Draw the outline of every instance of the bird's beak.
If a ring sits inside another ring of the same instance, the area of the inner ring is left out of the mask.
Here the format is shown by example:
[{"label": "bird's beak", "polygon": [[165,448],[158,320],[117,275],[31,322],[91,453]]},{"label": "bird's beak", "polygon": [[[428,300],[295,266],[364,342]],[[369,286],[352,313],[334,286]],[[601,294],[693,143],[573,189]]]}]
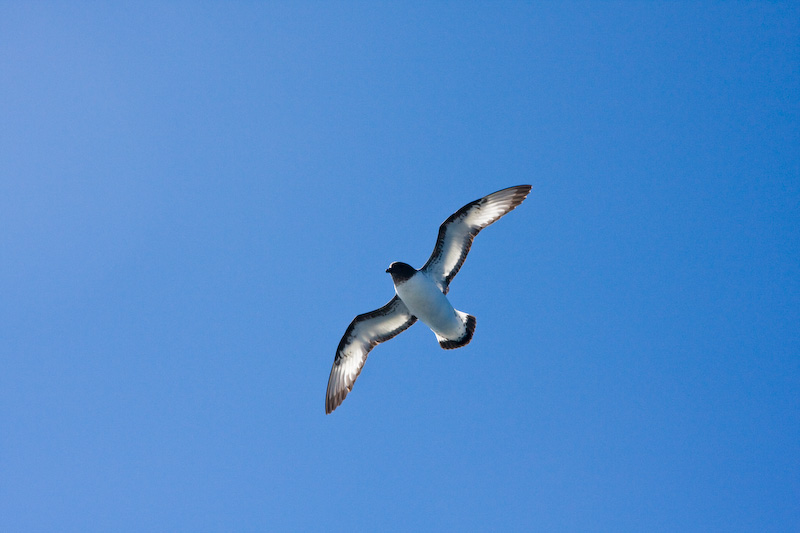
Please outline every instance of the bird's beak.
[{"label": "bird's beak", "polygon": [[387,273],[390,273],[390,268],[388,268],[384,271]]}]

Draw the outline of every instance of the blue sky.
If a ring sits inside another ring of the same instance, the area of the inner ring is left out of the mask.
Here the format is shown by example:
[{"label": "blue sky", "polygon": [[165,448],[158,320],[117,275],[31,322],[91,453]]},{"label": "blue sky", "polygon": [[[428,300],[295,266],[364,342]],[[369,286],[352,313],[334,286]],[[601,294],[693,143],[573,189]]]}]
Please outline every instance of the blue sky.
[{"label": "blue sky", "polygon": [[[514,530],[519,531],[797,531],[800,526],[800,15],[797,3],[157,3],[3,2],[0,10],[0,531]],[[373,351],[351,395],[332,415],[324,415],[324,393],[336,346],[353,316],[385,304],[394,290],[385,269],[395,259],[420,267],[432,250],[439,223],[466,202],[521,182],[534,185],[524,205],[480,234],[449,295],[454,306],[478,317],[475,338],[466,348],[444,352],[421,323]]]}]

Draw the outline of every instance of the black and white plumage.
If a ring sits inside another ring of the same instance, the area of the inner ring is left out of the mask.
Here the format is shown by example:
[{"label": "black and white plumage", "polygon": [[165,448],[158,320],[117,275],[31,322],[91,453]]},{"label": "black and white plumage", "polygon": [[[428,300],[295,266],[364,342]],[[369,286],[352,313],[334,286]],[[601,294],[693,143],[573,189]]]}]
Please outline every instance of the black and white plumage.
[{"label": "black and white plumage", "polygon": [[372,348],[378,344],[392,338],[414,324],[418,319],[430,327],[443,349],[454,349],[468,344],[472,338],[476,323],[475,317],[453,309],[446,296],[450,283],[463,264],[474,238],[480,231],[522,203],[531,190],[531,185],[521,185],[501,190],[466,205],[448,218],[440,227],[434,251],[423,267],[417,270],[405,263],[394,261],[386,271],[391,274],[396,294],[386,305],[374,311],[357,316],[350,324],[339,344],[330,374],[326,396],[326,413],[330,413],[340,405],[351,390]]}]

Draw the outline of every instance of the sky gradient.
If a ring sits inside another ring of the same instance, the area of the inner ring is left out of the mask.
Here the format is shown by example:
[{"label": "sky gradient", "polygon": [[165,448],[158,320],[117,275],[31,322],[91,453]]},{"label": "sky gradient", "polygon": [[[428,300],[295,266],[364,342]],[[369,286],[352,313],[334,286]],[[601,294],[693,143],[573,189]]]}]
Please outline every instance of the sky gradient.
[{"label": "sky gradient", "polygon": [[[598,3],[0,2],[0,531],[799,531],[800,522],[800,10],[797,3]],[[394,293],[386,268],[394,260],[422,266],[433,248],[439,224],[462,205],[497,190],[526,182],[534,187],[525,203],[479,235],[448,296],[455,307],[477,317],[475,336],[466,348],[445,352],[422,323],[372,351],[352,392],[334,414],[324,415],[324,394],[336,347],[352,317],[383,305]]]}]

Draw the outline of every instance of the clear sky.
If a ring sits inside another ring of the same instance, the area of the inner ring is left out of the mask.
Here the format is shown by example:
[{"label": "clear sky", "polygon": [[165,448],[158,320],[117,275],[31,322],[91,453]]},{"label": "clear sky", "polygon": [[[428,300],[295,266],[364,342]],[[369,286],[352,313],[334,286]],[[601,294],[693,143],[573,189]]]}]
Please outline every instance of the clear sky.
[{"label": "clear sky", "polygon": [[[5,531],[629,531],[799,531],[800,514],[800,9],[797,3],[202,2],[7,2],[0,3],[0,530]],[[475,335],[468,347],[445,352],[422,323],[374,350],[347,401],[331,415],[324,415],[324,394],[336,347],[352,317],[383,305],[394,293],[386,268],[395,259],[421,267],[433,248],[438,225],[458,207],[496,190],[527,182],[534,187],[526,203],[480,234],[449,295],[455,307],[478,317]]]}]

